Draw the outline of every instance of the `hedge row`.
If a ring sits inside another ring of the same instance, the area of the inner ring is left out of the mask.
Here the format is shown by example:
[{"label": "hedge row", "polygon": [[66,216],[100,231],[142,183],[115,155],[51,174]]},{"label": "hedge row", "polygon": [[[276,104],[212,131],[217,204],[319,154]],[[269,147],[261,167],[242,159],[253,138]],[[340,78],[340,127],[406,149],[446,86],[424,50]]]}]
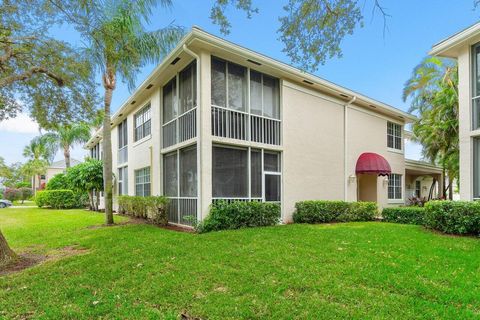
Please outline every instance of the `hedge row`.
[{"label": "hedge row", "polygon": [[135,217],[147,219],[152,221],[153,223],[161,225],[167,225],[168,221],[167,210],[169,201],[167,197],[161,196],[151,196],[147,197],[133,196],[129,196],[125,195],[123,196],[119,196],[118,199],[119,213]]},{"label": "hedge row", "polygon": [[425,212],[424,223],[425,227],[437,230],[442,232],[451,234],[480,235],[480,202],[468,201],[430,201],[425,206]]},{"label": "hedge row", "polygon": [[382,212],[383,221],[388,222],[407,224],[412,224],[421,225],[424,223],[424,219],[425,211],[424,207],[393,207],[389,208],[384,208]]},{"label": "hedge row", "polygon": [[334,201],[327,201],[319,200],[317,201],[307,201],[297,202],[295,206],[296,209],[293,215],[293,221],[296,223],[321,223],[338,222],[361,221],[370,221],[375,219],[378,214],[378,208],[376,202],[356,202]]},{"label": "hedge row", "polygon": [[254,202],[245,202],[239,201],[233,202],[219,201],[211,205],[210,213],[201,223],[196,226],[197,231],[201,233],[213,231],[244,228],[249,227],[272,226],[278,224],[280,220],[280,205],[276,203]]},{"label": "hedge row", "polygon": [[80,194],[76,194],[71,190],[45,190],[43,191],[38,191],[35,197],[35,201],[38,207],[50,207],[56,209],[60,209],[81,208],[85,207],[88,202],[88,196]]}]

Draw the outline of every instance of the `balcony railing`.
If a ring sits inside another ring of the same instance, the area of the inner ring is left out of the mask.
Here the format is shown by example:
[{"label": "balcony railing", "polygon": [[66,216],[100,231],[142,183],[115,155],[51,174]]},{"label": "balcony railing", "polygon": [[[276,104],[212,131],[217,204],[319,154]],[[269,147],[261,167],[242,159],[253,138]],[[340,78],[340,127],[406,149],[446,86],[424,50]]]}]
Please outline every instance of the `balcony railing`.
[{"label": "balcony railing", "polygon": [[216,106],[212,106],[212,114],[211,118],[212,124],[212,135],[221,137],[256,142],[274,145],[281,145],[281,121],[279,120],[251,114],[242,111],[238,111]]},{"label": "balcony railing", "polygon": [[[163,148],[167,148],[176,144],[196,137],[197,128],[196,121],[196,108],[192,108],[178,117],[164,124],[162,129],[163,135]],[[178,133],[177,130],[177,125],[178,127]]]},{"label": "balcony railing", "polygon": [[171,223],[192,226],[197,219],[197,197],[169,197],[170,200],[168,210],[168,221]]},{"label": "balcony railing", "polygon": [[118,150],[117,165],[123,164],[128,162],[128,148],[129,147],[125,146]]}]

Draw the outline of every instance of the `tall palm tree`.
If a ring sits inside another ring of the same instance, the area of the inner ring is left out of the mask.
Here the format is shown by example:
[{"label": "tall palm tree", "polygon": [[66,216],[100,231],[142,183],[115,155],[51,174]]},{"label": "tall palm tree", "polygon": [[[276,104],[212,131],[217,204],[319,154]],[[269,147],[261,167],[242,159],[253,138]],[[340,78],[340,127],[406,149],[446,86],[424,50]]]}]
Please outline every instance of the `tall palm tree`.
[{"label": "tall palm tree", "polygon": [[108,5],[101,1],[86,0],[78,1],[68,1],[52,0],[64,13],[68,20],[76,29],[88,45],[87,51],[91,61],[101,72],[104,96],[103,139],[104,187],[106,224],[113,224],[112,205],[113,201],[111,132],[110,117],[111,103],[118,77],[128,84],[130,91],[134,88],[136,75],[142,67],[149,63],[156,63],[167,54],[178,41],[184,32],[182,28],[171,25],[151,32],[145,29],[144,23],[149,23],[153,8],[157,6],[169,7],[173,4],[171,0],[141,0],[137,1],[117,0],[107,1]]},{"label": "tall palm tree", "polygon": [[458,69],[456,61],[449,59],[434,57],[427,57],[413,70],[412,77],[405,83],[403,94],[403,100],[411,99],[411,107],[409,111],[417,113],[418,119],[413,125],[414,140],[422,144],[423,156],[431,162],[440,164],[444,172],[444,177],[448,176],[449,183],[448,188],[443,178],[443,188],[444,196],[449,189],[449,198],[453,197],[452,183],[454,179],[458,179],[458,140]]},{"label": "tall palm tree", "polygon": [[56,152],[56,148],[49,138],[45,136],[38,136],[33,138],[28,145],[24,147],[23,156],[29,159],[26,164],[22,167],[22,171],[25,175],[29,175],[38,178],[38,186],[36,186],[36,182],[34,177],[32,186],[35,193],[38,187],[40,187],[41,181],[41,176],[46,170],[48,164],[52,162]]},{"label": "tall palm tree", "polygon": [[66,168],[69,168],[71,165],[71,159],[70,152],[73,145],[80,143],[85,143],[89,140],[90,136],[90,126],[85,123],[77,123],[75,124],[55,127],[54,131],[46,133],[43,137],[51,144],[55,146],[57,150],[60,149],[63,153],[65,161]]}]

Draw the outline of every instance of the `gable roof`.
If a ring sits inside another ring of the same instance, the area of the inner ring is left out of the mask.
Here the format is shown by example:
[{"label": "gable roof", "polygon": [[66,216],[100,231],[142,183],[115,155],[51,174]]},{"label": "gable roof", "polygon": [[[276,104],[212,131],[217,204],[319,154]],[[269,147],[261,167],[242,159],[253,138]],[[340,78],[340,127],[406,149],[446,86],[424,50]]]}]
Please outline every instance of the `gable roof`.
[{"label": "gable roof", "polygon": [[456,33],[437,43],[433,45],[431,50],[429,51],[429,55],[443,56],[448,57],[455,58],[457,57],[455,49],[464,44],[467,43],[474,38],[480,35],[480,22],[478,22]]},{"label": "gable roof", "polygon": [[[260,69],[271,70],[277,75],[301,84],[310,88],[332,96],[346,103],[356,96],[355,104],[360,105],[375,112],[380,112],[399,119],[404,122],[410,122],[416,120],[415,116],[392,106],[341,86],[277,60],[208,33],[197,27],[193,27],[191,31],[186,35],[172,51],[149,75],[137,88],[112,117],[112,128],[122,121],[133,108],[137,108],[139,99],[163,73],[167,71],[176,58],[185,53],[185,48],[196,47],[207,47],[215,51],[224,52],[238,56],[243,58],[244,63]],[[85,148],[89,148],[102,139],[102,130],[100,128],[85,145]]]},{"label": "gable roof", "polygon": [[[66,164],[64,159],[58,161],[52,162],[48,168],[61,169],[66,169]],[[79,164],[82,163],[82,162],[73,158],[71,158],[70,161],[71,166],[74,166]]]}]

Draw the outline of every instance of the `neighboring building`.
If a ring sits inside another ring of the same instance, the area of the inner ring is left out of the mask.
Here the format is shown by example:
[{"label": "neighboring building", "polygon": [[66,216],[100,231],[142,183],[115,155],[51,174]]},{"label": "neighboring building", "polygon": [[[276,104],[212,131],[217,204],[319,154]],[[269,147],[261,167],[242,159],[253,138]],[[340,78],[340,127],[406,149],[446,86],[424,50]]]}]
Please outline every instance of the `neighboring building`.
[{"label": "neighboring building", "polygon": [[[406,185],[410,189],[416,179],[425,175],[435,176],[441,182],[438,169],[421,163],[406,163],[404,156],[404,125],[416,119],[412,115],[287,65],[194,28],[152,73],[112,117],[112,145],[116,195],[166,195],[171,199],[169,222],[181,224],[191,224],[185,216],[193,216],[201,221],[208,213],[210,204],[219,199],[249,201],[275,201],[281,203],[283,222],[291,222],[295,202],[308,199],[323,199],[355,201],[377,201],[381,207],[404,204],[407,198]],[[100,156],[101,129],[85,144],[93,156]],[[420,192],[425,191],[421,183]]]},{"label": "neighboring building", "polygon": [[[44,175],[41,175],[40,184],[39,189],[43,189],[48,181],[54,176],[59,173],[65,173],[66,169],[66,167],[65,160],[60,160],[58,161],[52,162],[48,168],[47,169]],[[74,166],[81,163],[81,161],[71,158],[70,162],[71,162],[70,166]],[[39,183],[35,183],[36,186]],[[31,178],[34,179],[35,177]]]},{"label": "neighboring building", "polygon": [[458,60],[458,64],[459,82],[458,86],[459,108],[459,135],[460,157],[460,198],[463,200],[476,200],[480,199],[480,22],[434,45],[430,54],[445,57],[454,58]]}]

